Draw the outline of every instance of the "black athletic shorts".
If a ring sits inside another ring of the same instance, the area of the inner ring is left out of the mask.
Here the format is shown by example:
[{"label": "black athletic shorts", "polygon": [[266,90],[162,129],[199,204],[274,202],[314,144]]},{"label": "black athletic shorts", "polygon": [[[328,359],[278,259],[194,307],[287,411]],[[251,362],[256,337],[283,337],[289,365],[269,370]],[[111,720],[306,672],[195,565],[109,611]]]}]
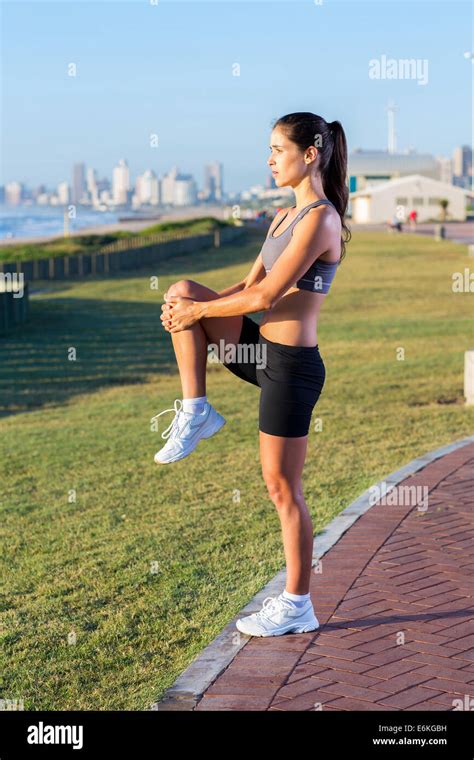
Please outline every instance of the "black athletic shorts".
[{"label": "black athletic shorts", "polygon": [[261,388],[259,410],[259,430],[270,435],[289,437],[299,437],[308,435],[312,412],[324,386],[326,370],[319,349],[319,343],[314,347],[292,346],[271,341],[259,333],[259,324],[246,315],[243,315],[243,323],[238,345],[227,347],[221,361],[229,370],[240,378]]}]

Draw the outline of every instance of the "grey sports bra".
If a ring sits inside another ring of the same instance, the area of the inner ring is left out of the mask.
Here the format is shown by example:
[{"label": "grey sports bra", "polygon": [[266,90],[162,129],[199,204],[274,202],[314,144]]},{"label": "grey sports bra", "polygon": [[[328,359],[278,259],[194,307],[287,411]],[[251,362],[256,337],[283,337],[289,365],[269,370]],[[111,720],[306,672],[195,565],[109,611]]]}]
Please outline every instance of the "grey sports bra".
[{"label": "grey sports bra", "polygon": [[[335,205],[326,199],[322,199],[312,203],[302,209],[284,232],[275,238],[273,234],[287,216],[288,212],[279,222],[265,240],[261,249],[262,261],[267,273],[270,271],[275,262],[287,246],[293,230],[294,226],[310,208],[324,204]],[[329,262],[321,261],[318,257],[303,276],[296,283],[296,288],[326,294],[327,293],[333,280],[340,262]]]}]

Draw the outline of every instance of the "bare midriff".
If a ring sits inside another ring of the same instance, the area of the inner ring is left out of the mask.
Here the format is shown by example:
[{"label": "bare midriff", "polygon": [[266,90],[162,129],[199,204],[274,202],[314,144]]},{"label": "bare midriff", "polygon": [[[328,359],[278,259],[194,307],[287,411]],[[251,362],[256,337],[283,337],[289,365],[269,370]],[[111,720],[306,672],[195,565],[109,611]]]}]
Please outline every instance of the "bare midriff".
[{"label": "bare midriff", "polygon": [[[260,331],[263,337],[275,342],[287,345],[313,347],[318,344],[317,323],[322,304],[327,294],[308,291],[294,287],[289,288],[271,310],[265,312],[260,323]],[[340,254],[340,236],[335,246],[337,253],[330,249],[320,256],[320,261],[338,261]],[[286,225],[283,229],[279,225],[277,238],[287,230],[298,212],[293,213],[292,218],[288,223],[288,209],[287,214],[284,218]]]},{"label": "bare midriff", "polygon": [[264,313],[263,317],[260,323],[260,331],[263,337],[271,341],[287,345],[315,347],[318,343],[317,323],[320,310],[326,294],[316,293],[299,289],[295,287],[291,287],[272,309]]}]

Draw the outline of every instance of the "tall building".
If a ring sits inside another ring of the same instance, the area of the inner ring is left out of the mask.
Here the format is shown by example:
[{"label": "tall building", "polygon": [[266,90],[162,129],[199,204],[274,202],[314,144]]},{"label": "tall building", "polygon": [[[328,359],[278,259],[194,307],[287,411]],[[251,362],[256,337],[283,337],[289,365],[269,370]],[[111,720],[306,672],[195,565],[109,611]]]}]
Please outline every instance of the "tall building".
[{"label": "tall building", "polygon": [[464,145],[456,148],[453,153],[453,183],[458,186],[466,188],[471,187],[473,173],[472,170],[472,149],[468,146]]},{"label": "tall building", "polygon": [[73,204],[81,203],[86,190],[85,175],[85,167],[84,163],[76,163],[73,167],[72,191],[71,198]]},{"label": "tall building", "polygon": [[439,173],[438,177],[440,181],[449,184],[453,184],[453,167],[452,160],[449,158],[441,156],[436,157],[439,169]]},{"label": "tall building", "polygon": [[166,174],[164,176],[161,181],[161,203],[165,205],[170,205],[174,204],[175,192],[175,182],[176,178],[179,174],[179,169],[175,166]]},{"label": "tall building", "polygon": [[205,165],[204,191],[203,196],[206,201],[223,201],[223,168],[221,163],[216,162]]},{"label": "tall building", "polygon": [[161,195],[160,202],[164,205],[184,206],[189,205],[193,205],[197,202],[198,194],[196,183],[192,175],[188,175],[180,173],[178,167],[174,166],[161,180]]},{"label": "tall building", "polygon": [[136,201],[137,205],[158,205],[159,201],[159,183],[155,173],[151,170],[146,170],[143,175],[137,177],[135,188]]},{"label": "tall building", "polygon": [[65,181],[58,184],[57,190],[58,202],[61,205],[68,205],[70,196],[68,183]]},{"label": "tall building", "polygon": [[98,196],[98,190],[95,170],[92,168],[87,168],[87,177],[86,182],[88,195],[93,206],[97,205],[99,201]]},{"label": "tall building", "polygon": [[112,187],[113,201],[115,205],[124,205],[128,203],[128,193],[130,189],[130,177],[128,165],[125,159],[120,159],[118,166],[114,167],[113,172],[113,180]]},{"label": "tall building", "polygon": [[16,206],[20,204],[23,196],[23,184],[17,181],[13,181],[6,184],[5,189],[5,200],[8,205]]},{"label": "tall building", "polygon": [[472,175],[472,155],[471,148],[465,145],[456,148],[453,153],[453,172],[455,176],[464,177]]},{"label": "tall building", "polygon": [[197,187],[194,178],[190,175],[178,174],[175,179],[174,188],[174,205],[181,206],[194,205],[197,200]]}]

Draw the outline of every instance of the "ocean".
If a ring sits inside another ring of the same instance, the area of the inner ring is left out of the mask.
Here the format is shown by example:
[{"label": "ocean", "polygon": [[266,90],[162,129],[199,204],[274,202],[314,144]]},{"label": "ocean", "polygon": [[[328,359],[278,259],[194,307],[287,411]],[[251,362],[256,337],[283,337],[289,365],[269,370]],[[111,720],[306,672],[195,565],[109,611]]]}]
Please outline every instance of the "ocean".
[{"label": "ocean", "polygon": [[[30,238],[60,234],[64,231],[64,212],[62,207],[28,206],[7,206],[0,203],[0,240]],[[118,213],[110,211],[100,212],[79,207],[76,219],[69,219],[69,231],[73,232],[88,227],[114,223],[118,221]]]}]

